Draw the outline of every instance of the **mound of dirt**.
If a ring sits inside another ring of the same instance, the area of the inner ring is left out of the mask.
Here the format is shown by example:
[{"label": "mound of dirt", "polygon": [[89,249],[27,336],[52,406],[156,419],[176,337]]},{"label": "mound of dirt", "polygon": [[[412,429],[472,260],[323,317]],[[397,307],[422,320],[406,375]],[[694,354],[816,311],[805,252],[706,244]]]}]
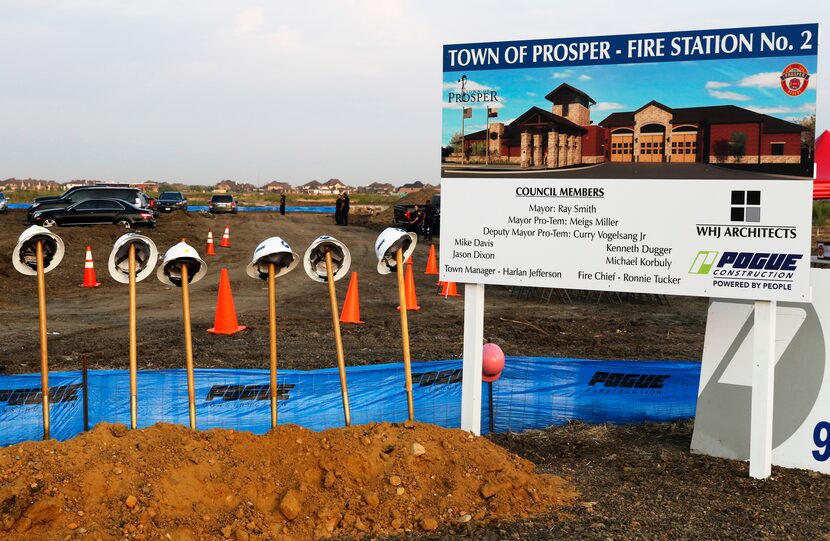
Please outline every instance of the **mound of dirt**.
[{"label": "mound of dirt", "polygon": [[423,424],[375,424],[316,432],[288,424],[261,436],[217,429],[198,433],[177,425],[161,424],[133,432],[119,424],[100,424],[92,431],[65,442],[31,442],[0,450],[0,537],[9,540],[74,539],[267,540],[308,540],[334,537],[363,538],[409,531],[446,531],[448,536],[482,522],[538,515],[572,503],[578,497],[567,481],[555,476],[534,474],[534,465],[484,439],[459,431]]}]

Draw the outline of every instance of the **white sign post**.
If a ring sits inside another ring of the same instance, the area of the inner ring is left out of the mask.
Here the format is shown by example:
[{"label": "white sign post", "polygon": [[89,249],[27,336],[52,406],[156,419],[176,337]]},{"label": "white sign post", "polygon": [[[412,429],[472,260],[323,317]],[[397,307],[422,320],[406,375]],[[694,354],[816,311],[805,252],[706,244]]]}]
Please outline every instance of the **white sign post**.
[{"label": "white sign post", "polygon": [[462,395],[461,428],[480,436],[481,416],[481,378],[483,358],[484,294],[485,288],[484,284],[466,284],[464,292],[465,298],[465,310],[463,356],[463,373],[466,377],[462,381]]},{"label": "white sign post", "polygon": [[776,313],[776,301],[756,301],[754,309],[755,330],[753,346],[753,357],[750,442],[750,476],[757,479],[767,478],[771,474],[772,456],[773,400],[775,361]]}]

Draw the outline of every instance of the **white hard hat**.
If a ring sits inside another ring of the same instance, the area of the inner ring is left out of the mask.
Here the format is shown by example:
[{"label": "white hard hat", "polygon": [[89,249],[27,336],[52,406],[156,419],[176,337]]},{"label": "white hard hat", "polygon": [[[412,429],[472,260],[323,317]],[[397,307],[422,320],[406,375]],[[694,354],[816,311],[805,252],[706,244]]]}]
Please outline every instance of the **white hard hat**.
[{"label": "white hard hat", "polygon": [[188,283],[195,283],[202,279],[207,271],[207,265],[200,257],[197,251],[183,241],[169,248],[164,257],[162,263],[157,270],[157,277],[163,283],[181,288],[181,271],[182,265],[187,265],[188,269]]},{"label": "white hard hat", "polygon": [[291,246],[280,237],[276,236],[265,239],[255,249],[252,261],[246,266],[246,272],[250,277],[255,278],[267,279],[269,264],[275,264],[275,276],[280,276],[289,272],[294,269],[299,262],[299,255],[291,251]]},{"label": "white hard hat", "polygon": [[154,242],[148,237],[135,233],[127,233],[116,240],[108,261],[108,270],[113,279],[121,283],[129,283],[129,245],[135,245],[136,281],[141,281],[151,274],[158,260],[158,250]]},{"label": "white hard hat", "polygon": [[19,272],[25,275],[37,275],[36,247],[38,241],[42,241],[43,262],[44,272],[49,272],[58,266],[64,256],[65,248],[62,239],[47,229],[37,225],[32,225],[21,234],[13,251],[12,260],[14,268]]},{"label": "white hard hat", "polygon": [[417,243],[417,235],[411,232],[407,232],[398,228],[386,228],[378,237],[375,244],[375,252],[378,259],[378,265],[377,269],[380,274],[388,274],[395,270],[397,266],[396,253],[398,249],[403,249],[403,261],[407,260],[413,252]]},{"label": "white hard hat", "polygon": [[344,244],[333,237],[323,235],[314,240],[306,251],[303,260],[305,270],[309,277],[316,281],[326,283],[327,281],[327,274],[325,260],[325,256],[326,250],[331,251],[333,280],[336,281],[344,277],[350,268],[351,260],[350,252]]}]

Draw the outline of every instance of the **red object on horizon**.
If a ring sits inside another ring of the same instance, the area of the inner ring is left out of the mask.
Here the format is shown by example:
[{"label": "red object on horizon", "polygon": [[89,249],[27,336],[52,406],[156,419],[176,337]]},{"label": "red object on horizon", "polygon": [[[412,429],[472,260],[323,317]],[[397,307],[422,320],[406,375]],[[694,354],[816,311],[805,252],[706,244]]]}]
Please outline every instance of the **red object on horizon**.
[{"label": "red object on horizon", "polygon": [[814,183],[813,199],[830,199],[830,133],[826,129],[816,140],[815,145],[814,158],[816,170],[816,175]]}]

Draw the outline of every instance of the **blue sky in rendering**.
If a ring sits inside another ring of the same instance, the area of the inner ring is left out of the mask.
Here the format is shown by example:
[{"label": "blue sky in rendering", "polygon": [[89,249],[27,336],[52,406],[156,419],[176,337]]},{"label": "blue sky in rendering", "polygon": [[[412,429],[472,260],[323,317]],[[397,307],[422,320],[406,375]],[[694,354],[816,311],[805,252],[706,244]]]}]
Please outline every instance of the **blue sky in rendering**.
[{"label": "blue sky in rendering", "polygon": [[[743,59],[564,67],[559,69],[539,68],[444,73],[442,140],[446,145],[453,134],[461,130],[461,104],[447,104],[447,92],[458,92],[458,79],[464,73],[468,78],[467,89],[492,89],[497,91],[500,100],[498,117],[490,121],[508,123],[535,105],[549,111],[552,104],[543,97],[562,83],[567,83],[585,92],[597,102],[591,109],[591,119],[597,124],[613,112],[632,111],[653,100],[674,108],[721,105],[734,105],[787,120],[796,120],[816,113],[816,83],[816,56]],[[781,89],[779,77],[783,69],[792,62],[799,62],[812,74],[807,90],[798,96],[790,96]],[[486,128],[485,104],[474,104],[472,118],[465,121],[465,134]]]}]

